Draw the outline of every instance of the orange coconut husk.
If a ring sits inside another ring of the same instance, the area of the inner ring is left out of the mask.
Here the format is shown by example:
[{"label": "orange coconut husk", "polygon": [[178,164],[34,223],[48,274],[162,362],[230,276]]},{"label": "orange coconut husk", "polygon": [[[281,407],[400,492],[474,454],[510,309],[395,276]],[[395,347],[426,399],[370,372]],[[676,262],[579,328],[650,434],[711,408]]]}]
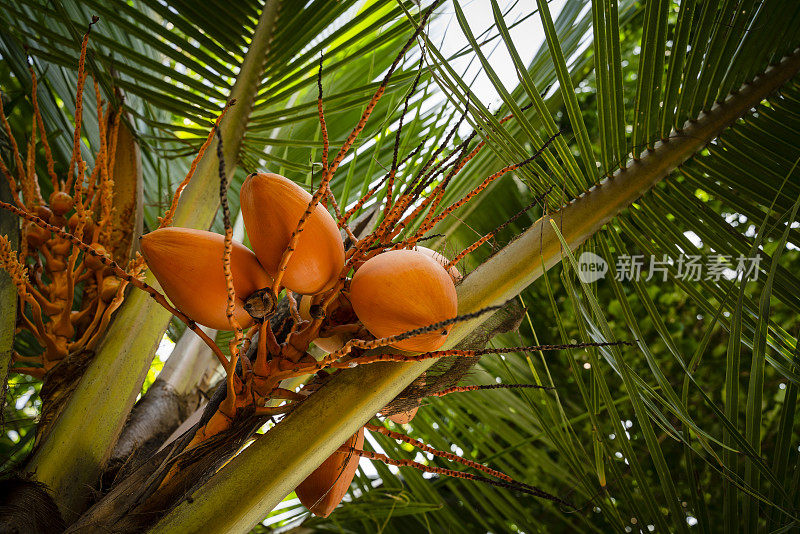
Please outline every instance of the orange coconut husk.
[{"label": "orange coconut husk", "polygon": [[[262,173],[249,176],[241,187],[240,194],[241,211],[251,245],[258,259],[269,274],[275,278],[282,257],[301,218],[307,209],[312,196],[293,182],[277,174]],[[306,222],[282,278],[282,286],[301,294],[316,294],[331,288],[335,283],[344,264],[344,247],[337,224],[323,205],[317,205]]]},{"label": "orange coconut husk", "polygon": [[[176,227],[165,227],[149,233],[141,238],[142,252],[149,267],[174,305],[191,319],[202,325],[219,330],[231,330],[230,325],[225,313],[227,302],[226,284],[223,270],[224,236],[212,232]],[[252,326],[253,318],[243,309],[244,301],[256,290],[269,286],[272,281],[252,252],[240,243],[234,242],[231,257],[231,266],[236,299],[234,315],[242,328]]]},{"label": "orange coconut husk", "polygon": [[[322,517],[328,517],[341,501],[349,488],[359,463],[359,456],[353,453],[336,451],[328,458],[295,489],[296,494],[303,505],[316,515]],[[344,446],[362,450],[364,441],[364,428],[362,427],[345,442]]]},{"label": "orange coconut husk", "polygon": [[[423,252],[412,250],[395,250],[380,254],[368,260],[354,275],[350,285],[350,300],[357,316],[369,332],[377,338],[388,337],[450,319],[457,315],[457,297],[453,280],[441,264]],[[445,329],[423,334],[391,344],[400,350],[425,352],[435,350],[442,346],[447,336]]]}]

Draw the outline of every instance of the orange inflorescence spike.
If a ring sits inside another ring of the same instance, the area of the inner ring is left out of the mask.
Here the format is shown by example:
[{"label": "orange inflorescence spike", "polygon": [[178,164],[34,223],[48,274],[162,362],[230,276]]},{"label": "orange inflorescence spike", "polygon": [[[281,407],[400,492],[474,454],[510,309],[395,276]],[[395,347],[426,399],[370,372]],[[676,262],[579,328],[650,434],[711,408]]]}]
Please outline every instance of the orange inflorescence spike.
[{"label": "orange inflorescence spike", "polygon": [[348,210],[342,217],[340,217],[338,222],[339,226],[345,223],[354,214],[370,199],[379,188],[383,182],[381,182],[371,188],[357,201],[355,205]]},{"label": "orange inflorescence spike", "polygon": [[331,364],[334,368],[347,368],[371,363],[391,361],[398,362],[415,362],[433,358],[452,357],[472,357],[493,354],[505,354],[519,352],[551,351],[593,347],[603,347],[627,345],[632,345],[628,342],[619,341],[617,342],[596,342],[569,344],[514,347],[491,349],[477,349],[473,350],[453,349],[438,351],[430,351],[415,355],[401,354],[372,354],[358,357]]},{"label": "orange inflorescence spike", "polygon": [[0,235],[0,269],[5,270],[8,274],[17,289],[19,296],[24,298],[28,294],[27,270],[18,258],[16,252],[12,249],[11,245],[6,236]]},{"label": "orange inflorescence spike", "polygon": [[0,207],[20,217],[33,223],[46,230],[56,234],[63,239],[70,242],[72,246],[79,248],[83,253],[92,257],[102,265],[113,270],[115,275],[148,294],[162,306],[182,321],[204,341],[212,349],[222,365],[226,367],[228,360],[216,345],[194,322],[181,312],[170,305],[164,296],[146,283],[133,276],[118,265],[106,255],[98,253],[96,249],[86,244],[82,240],[58,227],[51,225],[40,218],[5,202],[0,201]]},{"label": "orange inflorescence spike", "polygon": [[327,173],[328,166],[329,139],[323,108],[323,93],[322,78],[323,56],[322,54],[320,55],[319,70],[317,79],[318,89],[318,96],[317,103],[319,120],[323,142],[322,159],[322,163],[323,173]]},{"label": "orange inflorescence spike", "polygon": [[351,451],[364,458],[380,461],[388,465],[392,465],[398,467],[410,467],[425,472],[480,482],[508,489],[516,490],[559,503],[574,509],[572,504],[566,501],[532,486],[520,482],[503,480],[498,481],[470,473],[452,470],[424,464],[410,460],[401,460],[393,459],[383,454],[374,452],[361,450],[350,447],[340,447],[338,451],[345,452]]},{"label": "orange inflorescence spike", "polygon": [[476,312],[455,317],[422,327],[407,331],[396,335],[370,340],[353,339],[347,342],[343,348],[336,352],[332,353],[320,362],[326,365],[331,365],[337,360],[349,354],[354,348],[365,349],[372,349],[391,345],[427,333],[440,331],[453,324],[470,320],[481,316],[492,311],[498,310],[502,306],[491,306],[482,309]]},{"label": "orange inflorescence spike", "polygon": [[107,179],[107,143],[105,119],[103,109],[102,98],[97,80],[93,78],[93,85],[95,93],[96,106],[96,110],[98,117],[98,131],[100,139],[100,148],[97,155],[94,168],[88,182],[86,195],[82,202],[83,208],[87,209],[91,206],[92,211],[95,211],[98,205],[102,200],[102,192],[104,183]]},{"label": "orange inflorescence spike", "polygon": [[[106,154],[103,160],[104,175],[100,192],[101,215],[98,224],[100,229],[99,242],[108,244],[110,242],[113,229],[112,221],[113,211],[113,201],[114,179],[113,172],[115,163],[116,147],[116,143],[119,130],[120,112],[115,112],[113,116],[110,135],[106,148]],[[107,127],[104,134],[108,134]]]},{"label": "orange inflorescence spike", "polygon": [[552,137],[534,154],[525,160],[521,162],[509,165],[486,178],[485,180],[461,199],[457,201],[444,210],[421,227],[417,235],[422,235],[434,227],[442,220],[451,213],[471,200],[490,185],[493,181],[502,176],[523,166],[537,158],[556,138],[560,133]]},{"label": "orange inflorescence spike", "polygon": [[[11,151],[15,161],[17,176],[17,181],[21,183],[24,178],[24,167],[17,143],[13,135],[5,114],[2,102],[2,98],[0,95],[0,119],[3,124],[8,140],[11,145]],[[19,192],[15,182],[12,191]],[[3,173],[7,173],[6,169]],[[10,178],[9,180],[10,186],[11,184]]]},{"label": "orange inflorescence spike", "polygon": [[35,157],[36,135],[36,122],[35,117],[32,120],[32,132],[28,143],[24,176],[21,187],[25,203],[30,209],[34,209],[39,203],[39,197],[36,193],[38,189],[38,184],[36,181]]},{"label": "orange inflorescence spike", "polygon": [[234,333],[234,338],[229,344],[231,357],[226,371],[227,375],[227,396],[220,407],[227,415],[234,415],[236,399],[235,369],[240,355],[239,349],[243,336],[241,327],[234,314],[237,299],[234,287],[231,260],[233,245],[233,231],[230,219],[230,213],[227,196],[228,183],[223,152],[223,142],[220,132],[216,129],[216,134],[218,139],[217,152],[219,163],[219,171],[220,185],[219,194],[223,216],[223,222],[225,230],[223,261],[223,270],[227,292],[226,315],[230,326]]},{"label": "orange inflorescence spike", "polygon": [[98,118],[98,128],[101,141],[100,151],[103,157],[97,160],[95,166],[100,168],[99,174],[96,175],[96,191],[93,200],[93,206],[100,204],[100,215],[98,226],[102,237],[100,242],[107,242],[105,238],[110,235],[111,225],[106,223],[110,222],[112,206],[112,184],[110,180],[108,127],[113,125],[108,124],[108,118],[112,112],[110,103],[104,114],[103,109],[103,103],[97,80],[93,79],[95,92]]},{"label": "orange inflorescence spike", "polygon": [[427,445],[420,441],[400,433],[392,431],[383,426],[368,424],[364,427],[371,431],[383,434],[393,439],[405,442],[423,451],[478,470],[495,477],[509,482],[513,482],[512,477],[501,472],[487,467],[483,465],[454,454],[436,449]]},{"label": "orange inflorescence spike", "polygon": [[[68,168],[68,176],[67,181],[62,190],[69,191],[72,187],[75,168],[80,173],[84,172],[83,169],[80,144],[83,104],[83,91],[86,78],[85,67],[86,56],[89,37],[92,25],[96,23],[100,18],[93,16],[86,33],[84,34],[82,42],[79,62],[76,94],[75,127],[73,137],[73,150],[70,162]],[[83,179],[83,174],[79,174],[79,184]]]},{"label": "orange inflorescence spike", "polygon": [[[398,170],[398,156],[400,145],[403,123],[405,117],[408,111],[410,99],[419,83],[422,71],[420,70],[417,74],[414,80],[407,96],[404,100],[403,110],[400,116],[397,129],[395,133],[395,139],[393,151],[392,164],[389,171],[387,180],[384,211],[384,218],[388,218],[393,206],[393,190],[396,174]],[[421,65],[423,61],[421,57],[420,61]]]},{"label": "orange inflorescence spike", "polygon": [[334,213],[338,222],[337,221],[337,226],[344,229],[347,235],[352,241],[354,243],[358,241],[358,239],[354,234],[351,228],[347,223],[345,218],[343,217],[339,206],[332,191],[328,188],[327,200],[330,201],[334,209]]},{"label": "orange inflorescence spike", "polygon": [[42,117],[38,103],[38,87],[36,74],[32,66],[29,66],[32,82],[32,92],[31,96],[34,114],[38,125],[39,132],[39,136],[42,142],[44,150],[48,173],[55,191],[58,191],[59,183],[57,176],[54,169],[55,165],[50,147],[48,141]]},{"label": "orange inflorescence spike", "polygon": [[416,39],[441,0],[436,0],[424,14],[415,32],[404,46],[388,70],[380,85],[367,105],[358,123],[346,140],[334,159],[328,171],[330,175],[334,174],[339,165],[365,126],[369,117],[385,91],[389,81],[404,55]]},{"label": "orange inflorescence spike", "polygon": [[[380,181],[366,192],[344,215],[339,217],[338,224],[341,227],[359,210],[363,207],[366,202],[372,197],[385,182],[388,178],[388,174]],[[408,160],[415,156],[424,146],[428,139],[427,137],[421,142],[400,163],[401,166]]]},{"label": "orange inflorescence spike", "polygon": [[19,197],[19,189],[16,181],[0,156],[0,172],[2,172],[6,179],[14,201],[17,205],[24,209],[25,206],[21,201]]},{"label": "orange inflorescence spike", "polygon": [[440,397],[455,393],[461,393],[485,390],[506,389],[534,389],[549,390],[556,389],[553,387],[530,384],[489,384],[487,385],[454,386],[430,394],[429,397]]}]

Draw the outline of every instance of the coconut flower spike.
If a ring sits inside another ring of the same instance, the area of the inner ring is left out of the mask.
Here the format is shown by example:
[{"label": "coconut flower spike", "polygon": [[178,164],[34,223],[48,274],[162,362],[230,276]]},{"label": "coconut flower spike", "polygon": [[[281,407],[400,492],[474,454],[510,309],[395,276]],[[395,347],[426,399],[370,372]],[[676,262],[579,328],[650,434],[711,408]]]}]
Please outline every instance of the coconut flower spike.
[{"label": "coconut flower spike", "polygon": [[424,60],[424,53],[420,60],[420,68],[404,101],[403,107],[395,134],[395,140],[393,149],[392,162],[386,184],[386,199],[384,207],[384,218],[387,218],[393,207],[393,191],[396,174],[398,170],[398,156],[404,119],[408,112],[409,102],[419,83],[422,71],[422,64]]},{"label": "coconut flower spike", "polygon": [[92,19],[82,40],[77,79],[76,101],[75,114],[75,127],[73,135],[73,149],[68,169],[68,175],[66,184],[62,184],[62,191],[70,191],[72,187],[75,176],[75,171],[77,168],[79,180],[76,184],[76,189],[82,181],[84,169],[80,146],[81,140],[81,132],[83,105],[83,92],[86,78],[85,67],[85,63],[89,37],[93,25],[99,21],[99,17],[92,15]]},{"label": "coconut flower spike", "polygon": [[18,257],[16,252],[12,248],[7,236],[0,235],[0,268],[6,271],[11,279],[12,283],[16,286],[19,297],[26,300],[29,297],[28,290],[29,283],[27,282],[28,276],[27,270]]},{"label": "coconut flower spike", "polygon": [[218,139],[217,150],[219,165],[219,177],[220,181],[219,194],[223,217],[223,223],[225,230],[223,259],[222,263],[227,293],[226,315],[229,323],[234,332],[234,337],[229,344],[231,357],[226,368],[227,395],[219,409],[229,415],[235,413],[236,393],[236,366],[238,362],[240,353],[239,348],[242,342],[243,336],[242,329],[234,314],[236,298],[233,282],[233,277],[231,265],[233,231],[230,218],[230,212],[227,195],[228,183],[223,152],[223,142],[219,130],[215,127],[215,132]]},{"label": "coconut flower spike", "polygon": [[[317,77],[318,95],[317,102],[319,121],[323,144],[321,161],[323,176],[327,175],[328,171],[329,139],[326,121],[325,119],[323,105],[323,88],[322,81],[323,63],[324,55],[320,54],[319,68]],[[341,220],[342,216],[340,208],[332,191],[327,186],[325,195],[323,198],[323,202],[329,199],[333,207],[337,220]],[[357,239],[353,233],[351,228],[345,222],[338,225],[344,228],[348,236],[355,242]],[[312,175],[312,184],[313,182],[313,173]],[[296,310],[296,306],[292,309]]]},{"label": "coconut flower spike", "polygon": [[[447,357],[471,357],[494,354],[505,354],[519,352],[555,351],[593,347],[597,348],[615,346],[632,346],[632,343],[625,341],[617,341],[613,342],[593,342],[569,344],[542,345],[468,350],[458,349],[452,349],[437,351],[431,351],[416,355],[400,354],[375,354],[360,356],[346,360],[334,362],[331,366],[335,368],[347,368],[355,366],[380,362],[416,362],[428,359]],[[456,392],[461,390],[452,390]]]},{"label": "coconut flower spike", "polygon": [[317,104],[319,121],[323,143],[322,156],[322,166],[323,174],[327,174],[328,168],[329,141],[327,127],[324,114],[323,105],[323,88],[322,81],[323,63],[324,55],[320,53],[319,67],[317,79],[318,93]]},{"label": "coconut flower spike", "polygon": [[462,393],[486,390],[511,389],[528,389],[551,390],[555,390],[556,388],[552,386],[547,386],[535,384],[484,384],[479,385],[454,386],[426,395],[428,397],[441,397],[455,393]]},{"label": "coconut flower spike", "polygon": [[29,71],[31,76],[32,88],[31,97],[34,115],[38,126],[39,136],[43,146],[48,171],[54,191],[58,191],[59,183],[55,170],[55,164],[47,137],[43,120],[38,103],[38,83],[36,74],[32,65],[29,65]]},{"label": "coconut flower spike", "polygon": [[13,185],[9,179],[9,185],[11,185],[12,191],[18,192],[17,184],[22,182],[24,178],[24,167],[20,152],[19,151],[19,147],[13,134],[9,123],[5,114],[2,102],[2,98],[0,96],[0,121],[2,121],[8,140],[11,146],[11,152],[13,156],[16,167],[17,177]]},{"label": "coconut flower spike", "polygon": [[0,155],[0,171],[4,176],[8,184],[14,202],[22,209],[27,209],[20,196],[20,188],[19,184],[23,182],[23,180],[20,173],[24,173],[24,169],[21,157],[18,151],[18,146],[12,133],[3,108],[2,99],[2,92],[0,92],[0,122],[2,122],[8,139],[11,145],[11,151],[14,157],[17,174],[15,178],[3,160],[2,155]]},{"label": "coconut flower spike", "polygon": [[501,472],[490,468],[452,453],[438,450],[420,441],[400,433],[392,431],[384,426],[371,424],[367,423],[364,427],[369,431],[379,433],[396,440],[409,444],[422,451],[472,468],[494,477],[509,482],[514,482],[512,477]]},{"label": "coconut flower spike", "polygon": [[102,265],[111,269],[115,275],[141,290],[149,294],[153,299],[183,322],[205,342],[212,350],[222,365],[227,366],[228,360],[211,339],[201,329],[197,327],[196,323],[171,305],[162,294],[146,283],[140,280],[122,268],[108,256],[98,253],[97,250],[87,245],[80,239],[62,229],[48,223],[39,217],[22,210],[11,204],[0,201],[0,208],[8,211],[23,219],[27,220],[48,231],[56,234],[60,237],[70,242],[72,246],[79,248],[83,253],[92,257]]},{"label": "coconut flower spike", "polygon": [[365,193],[344,215],[339,218],[338,223],[340,227],[344,224],[359,210],[363,207],[366,203],[385,183],[389,176],[387,175]]},{"label": "coconut flower spike", "polygon": [[[423,211],[428,210],[416,234],[407,240],[393,247],[396,248],[413,247],[420,238],[424,234],[450,213],[468,201],[487,187],[490,183],[504,174],[522,166],[533,160],[552,142],[553,138],[547,141],[539,151],[531,157],[521,163],[512,165],[492,175],[455,205],[449,207],[438,217],[433,217],[444,195],[445,189],[452,179],[459,174],[466,164],[480,152],[485,145],[485,141],[481,141],[472,151],[467,152],[468,146],[478,132],[473,132],[422,178],[421,174],[428,168],[432,159],[425,165],[412,182],[416,184],[413,191],[418,195],[433,182],[436,175],[451,167],[448,173],[430,195],[418,205],[411,214],[397,224],[389,235],[387,242],[397,236],[409,223],[417,218]],[[464,114],[457,125],[448,135],[448,140],[466,116],[466,109]],[[500,125],[512,119],[514,115],[510,114],[500,120]],[[461,154],[456,161],[445,165],[456,153]]]},{"label": "coconut flower spike", "polygon": [[424,464],[410,460],[399,460],[390,458],[384,454],[344,446],[337,449],[341,452],[352,452],[363,458],[382,462],[395,467],[411,467],[424,472],[480,482],[490,485],[507,489],[515,490],[558,503],[571,509],[575,509],[574,505],[569,502],[530,485],[515,481],[509,482],[503,479],[496,480],[466,472],[452,470]]},{"label": "coconut flower spike", "polygon": [[347,342],[342,349],[330,354],[318,363],[317,366],[329,366],[341,358],[351,353],[353,349],[357,349],[368,350],[391,345],[398,342],[413,338],[422,334],[440,331],[445,331],[448,326],[473,319],[502,308],[502,305],[485,307],[475,312],[458,316],[429,325],[404,332],[400,334],[372,340],[368,340],[354,339]]},{"label": "coconut flower spike", "polygon": [[[341,227],[359,210],[363,207],[366,203],[385,183],[389,176],[387,175],[371,188],[343,215],[339,218],[337,224]],[[400,163],[401,166],[420,152],[428,140],[427,135]]]},{"label": "coconut flower spike", "polygon": [[419,230],[418,235],[422,235],[430,230],[451,213],[465,204],[487,188],[493,181],[506,174],[522,167],[539,157],[548,147],[562,132],[558,132],[547,140],[533,155],[520,162],[509,165],[487,177],[484,181],[462,198],[443,210],[440,214],[433,218]]}]

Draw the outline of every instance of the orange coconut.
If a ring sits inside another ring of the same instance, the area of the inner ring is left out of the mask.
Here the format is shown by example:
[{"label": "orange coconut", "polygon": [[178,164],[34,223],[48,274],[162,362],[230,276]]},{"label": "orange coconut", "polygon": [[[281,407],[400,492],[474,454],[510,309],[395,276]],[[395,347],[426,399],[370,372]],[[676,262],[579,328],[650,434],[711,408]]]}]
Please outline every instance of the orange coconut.
[{"label": "orange coconut", "polygon": [[[222,262],[224,251],[224,236],[212,232],[176,227],[166,227],[151,232],[141,237],[141,248],[148,265],[172,303],[181,311],[197,323],[219,330],[231,330],[226,316],[227,294]],[[231,265],[236,301],[234,315],[242,328],[252,326],[253,320],[243,307],[245,299],[260,288],[268,287],[272,281],[252,252],[240,243],[233,242]]]},{"label": "orange coconut", "polygon": [[[300,219],[307,209],[312,196],[294,182],[276,174],[263,173],[250,175],[242,185],[240,193],[241,210],[252,248],[263,266],[272,277],[276,276],[281,258]],[[306,222],[282,279],[282,286],[301,294],[316,294],[331,288],[335,283],[344,264],[344,247],[337,224],[323,205],[318,204]]]},{"label": "orange coconut", "polygon": [[[354,274],[350,287],[350,300],[356,314],[368,331],[378,338],[393,336],[455,317],[457,313],[457,297],[453,280],[441,264],[425,253],[413,250],[394,250],[377,255],[370,259]],[[397,349],[422,352],[437,350],[443,344],[447,336],[449,328],[423,334],[391,344]]]},{"label": "orange coconut", "polygon": [[[349,488],[359,463],[359,457],[356,453],[336,451],[327,459],[295,489],[297,496],[303,505],[316,515],[322,517],[328,517],[341,501]],[[362,450],[364,441],[364,429],[363,427],[345,442],[344,446]]]}]

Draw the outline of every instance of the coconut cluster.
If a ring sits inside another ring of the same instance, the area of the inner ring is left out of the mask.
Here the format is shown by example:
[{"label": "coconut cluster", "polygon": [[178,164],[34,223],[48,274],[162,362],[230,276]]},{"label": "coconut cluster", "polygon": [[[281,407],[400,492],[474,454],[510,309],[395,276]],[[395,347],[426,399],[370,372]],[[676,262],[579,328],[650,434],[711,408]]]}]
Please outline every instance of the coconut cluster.
[{"label": "coconut cluster", "polygon": [[[234,298],[233,316],[242,328],[249,328],[255,321],[244,307],[248,297],[262,290],[286,290],[301,295],[297,310],[301,319],[310,322],[319,317],[321,300],[327,300],[328,306],[323,310],[325,328],[313,343],[328,353],[339,352],[351,338],[368,332],[377,339],[395,336],[453,318],[457,315],[456,281],[462,276],[454,266],[446,270],[448,260],[432,250],[422,247],[381,252],[348,263],[338,225],[324,206],[319,203],[310,211],[312,196],[289,179],[275,173],[250,174],[240,189],[240,206],[251,249],[238,242],[233,243],[230,259]],[[232,330],[228,315],[228,286],[224,275],[225,237],[214,232],[165,226],[141,238],[142,252],[150,269],[175,307],[195,322],[219,330]],[[339,451],[332,455],[296,488],[300,501],[315,514],[325,517],[333,511],[346,493],[358,464],[358,456]],[[447,330],[437,330],[398,340],[392,346],[401,350],[424,352],[438,350],[447,338]],[[416,409],[388,416],[399,424],[408,423],[416,413]],[[364,432],[363,427],[345,445],[359,449],[363,446]],[[297,235],[298,222],[305,219],[302,231]],[[287,261],[284,256],[289,247],[294,247]]]},{"label": "coconut cluster", "polygon": [[[430,249],[416,248],[383,252],[355,265],[348,291],[342,291],[328,312],[329,317],[355,317],[369,333],[378,338],[393,336],[452,318],[457,314],[457,300],[454,282],[461,277],[456,268],[445,269],[446,259]],[[235,299],[234,317],[242,328],[250,327],[254,321],[243,307],[247,298],[258,290],[271,287],[281,268],[281,261],[301,218],[309,208],[311,195],[289,179],[273,173],[254,173],[245,180],[240,191],[241,212],[252,249],[234,241],[231,262]],[[224,237],[213,232],[168,226],[149,233],[141,238],[142,252],[149,267],[175,307],[199,324],[219,330],[231,330],[226,314],[227,292],[223,271]],[[323,205],[318,204],[309,214],[281,276],[281,287],[301,295],[300,314],[309,321],[312,298],[332,290],[345,272],[345,250],[337,223]],[[447,338],[446,331],[434,331],[392,343],[396,349],[421,352],[437,350]],[[350,338],[346,335],[339,334],[314,340],[319,347],[329,352],[339,350]]]}]

